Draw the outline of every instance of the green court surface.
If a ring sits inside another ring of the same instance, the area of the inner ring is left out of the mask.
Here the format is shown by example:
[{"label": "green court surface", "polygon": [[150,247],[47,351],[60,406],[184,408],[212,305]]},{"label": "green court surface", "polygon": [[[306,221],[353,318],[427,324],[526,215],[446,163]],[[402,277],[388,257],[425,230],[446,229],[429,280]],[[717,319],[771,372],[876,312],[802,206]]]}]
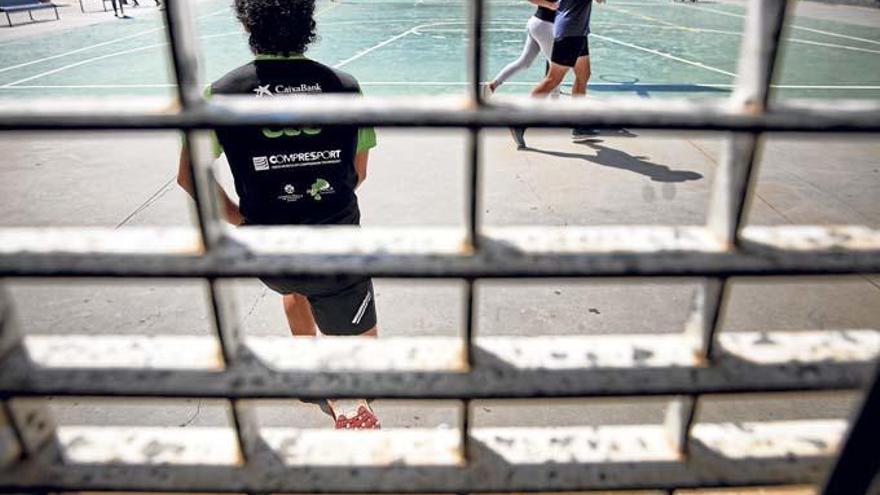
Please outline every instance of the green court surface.
[{"label": "green court surface", "polygon": [[[734,82],[745,12],[742,6],[714,2],[681,3],[664,0],[610,1],[594,8],[591,43],[593,67],[592,89],[595,95],[629,94],[647,97],[678,96],[701,97],[727,95]],[[465,91],[467,50],[466,0],[318,0],[319,42],[308,52],[311,57],[349,72],[359,78],[367,94],[445,94]],[[155,10],[134,19],[105,22],[4,43],[0,63],[0,96],[8,98],[67,95],[171,95],[173,89],[160,13]],[[780,97],[880,98],[880,26],[873,28],[836,21],[799,18],[788,28],[776,93]],[[246,39],[231,13],[229,0],[207,0],[198,4],[198,27],[203,49],[203,72],[206,83],[250,59]],[[525,24],[533,9],[525,0],[491,0],[486,32],[487,79],[519,54],[525,38]],[[502,88],[503,93],[525,93],[544,71],[540,61]]]}]

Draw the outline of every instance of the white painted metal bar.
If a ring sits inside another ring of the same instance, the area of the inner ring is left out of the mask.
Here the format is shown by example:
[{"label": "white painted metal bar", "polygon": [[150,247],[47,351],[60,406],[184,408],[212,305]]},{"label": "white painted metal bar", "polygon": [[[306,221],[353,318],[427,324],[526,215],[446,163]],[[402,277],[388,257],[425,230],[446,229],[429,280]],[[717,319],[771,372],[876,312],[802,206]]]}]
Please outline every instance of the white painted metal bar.
[{"label": "white painted metal bar", "polygon": [[[671,448],[662,426],[640,425],[544,428],[477,428],[473,430],[474,453],[466,465],[460,463],[458,437],[447,430],[393,430],[377,432],[348,432],[266,429],[261,434],[282,462],[269,466],[236,468],[233,452],[223,449],[205,459],[222,465],[193,464],[189,459],[204,458],[198,454],[212,432],[196,430],[173,437],[159,429],[132,430],[132,446],[156,444],[177,447],[165,449],[146,464],[143,452],[123,446],[109,448],[128,463],[98,464],[73,464],[65,467],[28,465],[13,472],[0,472],[0,485],[19,490],[99,490],[288,493],[425,493],[575,491],[587,486],[593,489],[630,489],[729,486],[817,482],[829,465],[846,426],[845,421],[817,420],[758,423],[705,423],[694,427],[694,449],[687,463]],[[108,455],[107,449],[93,449],[88,443],[106,444],[115,435],[113,430],[79,428],[62,434],[79,458],[95,463]],[[229,442],[233,435],[216,431],[219,440]],[[186,465],[173,464],[176,457]]]},{"label": "white painted metal bar", "polygon": [[[714,364],[707,367],[683,335],[574,336],[570,337],[476,337],[473,368],[468,372],[461,338],[407,339],[330,339],[312,343],[282,339],[248,339],[251,358],[242,361],[243,366],[217,372],[216,343],[209,338],[184,338],[196,368],[165,367],[168,358],[160,354],[185,342],[173,337],[154,338],[123,336],[103,337],[97,336],[27,337],[27,347],[38,367],[23,369],[13,355],[0,364],[0,397],[25,395],[84,395],[227,398],[236,399],[283,398],[321,399],[354,397],[456,399],[555,397],[580,397],[758,392],[762,391],[851,389],[865,385],[880,351],[880,334],[873,330],[838,331],[752,332],[720,334]],[[342,352],[351,357],[344,367],[328,365]]]},{"label": "white painted metal bar", "polygon": [[737,249],[725,250],[705,227],[618,227],[494,227],[482,229],[482,247],[478,253],[470,253],[465,232],[456,228],[395,228],[299,227],[277,228],[250,227],[226,233],[220,247],[209,253],[201,253],[196,235],[189,229],[132,228],[127,230],[58,228],[42,229],[0,229],[0,276],[203,277],[237,277],[345,274],[428,278],[704,276],[831,274],[880,273],[880,232],[860,226],[806,226],[750,227],[743,232],[743,241]]},{"label": "white painted metal bar", "polygon": [[580,125],[599,128],[643,128],[753,132],[763,131],[798,132],[880,132],[880,102],[865,100],[789,100],[777,103],[761,114],[743,112],[743,108],[724,100],[654,99],[629,97],[537,102],[530,99],[512,99],[477,108],[472,107],[469,99],[458,97],[374,97],[351,98],[338,95],[320,95],[304,99],[292,98],[263,102],[250,98],[218,96],[201,106],[183,110],[172,107],[167,100],[119,98],[83,99],[70,100],[40,99],[29,100],[27,105],[0,105],[0,130],[141,129],[205,129],[254,125],[372,125],[386,127],[572,127]]}]

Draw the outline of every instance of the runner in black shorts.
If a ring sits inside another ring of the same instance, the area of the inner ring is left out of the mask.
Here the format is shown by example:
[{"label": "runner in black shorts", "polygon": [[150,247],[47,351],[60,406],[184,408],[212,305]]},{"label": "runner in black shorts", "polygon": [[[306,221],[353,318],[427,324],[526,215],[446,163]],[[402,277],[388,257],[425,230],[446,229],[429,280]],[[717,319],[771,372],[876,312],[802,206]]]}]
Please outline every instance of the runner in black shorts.
[{"label": "runner in black shorts", "polygon": [[[560,0],[553,32],[555,37],[550,69],[544,80],[539,83],[532,91],[532,96],[539,97],[544,97],[560,85],[569,70],[574,68],[575,80],[572,95],[577,97],[586,95],[587,84],[590,77],[589,27],[592,10],[592,0]],[[578,140],[596,134],[590,130],[577,128],[572,133],[574,139]],[[596,0],[601,4],[605,0]]]},{"label": "runner in black shorts", "polygon": [[[374,129],[340,125],[317,128],[308,127],[264,128],[246,127],[216,130],[215,155],[226,153],[240,202],[237,206],[224,192],[220,197],[226,219],[236,225],[359,225],[360,215],[356,190],[366,176],[369,150],[376,145]],[[315,0],[234,0],[235,13],[248,33],[255,60],[232,71],[211,85],[207,95],[248,95],[258,98],[280,98],[285,96],[325,93],[361,93],[357,81],[349,75],[307,58],[303,54],[316,37],[314,20]],[[282,295],[290,330],[296,336],[314,336],[318,327],[323,334],[375,336],[378,330],[372,280],[368,277],[311,277],[291,279],[263,279],[266,285]],[[348,401],[328,401],[338,428],[379,428],[379,422],[366,400]],[[192,195],[193,185],[186,153],[181,153],[177,182]]]}]

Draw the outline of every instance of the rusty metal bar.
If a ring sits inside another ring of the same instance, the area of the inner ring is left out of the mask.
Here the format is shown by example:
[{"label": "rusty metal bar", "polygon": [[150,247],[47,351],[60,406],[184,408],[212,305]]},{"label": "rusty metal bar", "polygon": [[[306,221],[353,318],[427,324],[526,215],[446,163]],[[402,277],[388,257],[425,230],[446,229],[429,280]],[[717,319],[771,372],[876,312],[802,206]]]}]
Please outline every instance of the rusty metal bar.
[{"label": "rusty metal bar", "polygon": [[775,104],[761,114],[750,113],[726,100],[709,100],[618,98],[534,102],[530,99],[513,99],[474,108],[469,99],[458,97],[373,97],[351,98],[335,95],[322,95],[260,102],[251,98],[218,96],[198,107],[179,110],[170,108],[167,100],[159,100],[104,97],[96,100],[30,99],[27,106],[16,105],[0,106],[0,130],[40,130],[207,129],[254,125],[370,125],[385,127],[436,127],[459,128],[490,127],[563,127],[586,126],[600,128],[666,129],[749,132],[880,132],[880,102],[863,100],[787,100]]}]

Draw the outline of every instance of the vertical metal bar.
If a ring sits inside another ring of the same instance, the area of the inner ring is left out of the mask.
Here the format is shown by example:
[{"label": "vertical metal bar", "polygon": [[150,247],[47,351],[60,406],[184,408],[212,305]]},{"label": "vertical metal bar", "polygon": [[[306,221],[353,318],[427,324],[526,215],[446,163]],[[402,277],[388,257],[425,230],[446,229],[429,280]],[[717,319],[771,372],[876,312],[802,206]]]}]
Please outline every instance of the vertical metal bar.
[{"label": "vertical metal bar", "polygon": [[[690,316],[686,323],[684,333],[689,345],[692,345],[696,357],[700,359],[704,365],[712,365],[715,343],[727,297],[727,279],[706,279],[696,291]],[[699,395],[677,396],[668,405],[664,425],[667,435],[676,451],[683,456],[688,456],[690,434],[696,419],[696,413],[699,403]]]},{"label": "vertical metal bar", "polygon": [[481,206],[482,202],[481,179],[481,146],[479,129],[470,129],[468,133],[467,148],[467,182],[465,191],[467,198],[467,243],[475,251],[480,249]]},{"label": "vertical metal bar", "polygon": [[471,400],[462,400],[462,417],[460,429],[462,456],[465,464],[471,463],[473,459],[472,457],[473,453],[471,448],[470,435],[472,404]]},{"label": "vertical metal bar", "polygon": [[684,458],[689,454],[690,436],[690,431],[696,417],[696,413],[698,401],[698,396],[679,396],[671,400],[667,407],[664,422],[664,427],[667,437],[675,451]]},{"label": "vertical metal bar", "polygon": [[730,135],[724,155],[715,175],[708,213],[708,227],[718,238],[724,244],[731,247],[738,242],[739,233],[745,224],[745,216],[750,208],[751,195],[757,175],[757,164],[759,160],[759,135],[750,133],[736,133]]},{"label": "vertical metal bar", "polygon": [[193,2],[186,0],[167,0],[165,8],[166,31],[171,49],[172,61],[177,84],[177,93],[182,109],[193,108],[201,103],[201,90],[199,84],[199,70],[198,57],[199,45],[195,30],[196,28],[191,10]]},{"label": "vertical metal bar", "polygon": [[[759,0],[750,0],[739,63],[737,83],[731,101],[741,107],[742,111],[751,114],[759,114],[765,111],[769,101],[770,87],[777,62],[780,41],[788,8],[788,0],[763,1]],[[759,157],[760,134],[732,134],[721,165],[716,174],[709,211],[708,225],[725,244],[732,245],[738,243],[738,235],[744,223],[744,216],[748,209]]]},{"label": "vertical metal bar", "polygon": [[699,358],[707,362],[711,361],[713,356],[715,339],[726,300],[727,286],[727,279],[705,279],[696,291],[690,315],[685,326],[685,336],[693,347],[696,354]]},{"label": "vertical metal bar", "polygon": [[475,328],[477,324],[476,317],[477,319],[476,296],[475,279],[466,279],[465,302],[465,313],[464,317],[465,331],[464,339],[465,349],[465,360],[469,370],[473,367],[474,363],[473,342],[475,332]]},{"label": "vertical metal bar", "polygon": [[823,489],[823,495],[866,495],[871,487],[873,481],[880,476],[880,426],[880,365],[878,365],[872,384],[866,391],[861,407],[857,412],[845,442]]},{"label": "vertical metal bar", "polygon": [[[467,371],[470,372],[474,366],[474,336],[477,323],[477,308],[475,280],[467,278],[465,292],[465,306],[464,323],[465,327],[464,344],[465,361],[467,366]],[[464,400],[463,405],[461,427],[461,446],[465,462],[471,461],[470,432],[471,415],[472,409],[470,400]]]},{"label": "vertical metal bar", "polygon": [[733,100],[744,106],[746,111],[757,113],[763,112],[768,103],[771,83],[776,65],[780,42],[789,3],[787,0],[750,0],[745,24],[745,28],[738,67],[736,87],[732,96]]},{"label": "vertical metal bar", "polygon": [[11,418],[11,413],[8,405],[6,401],[0,401],[0,469],[3,469],[19,460],[23,453],[23,440],[22,435]]},{"label": "vertical metal bar", "polygon": [[[192,3],[185,0],[168,0],[166,7],[166,26],[177,84],[177,92],[181,107],[185,111],[203,104],[199,81],[198,42],[194,20],[191,11]],[[184,149],[188,156],[190,171],[193,177],[198,224],[206,251],[210,251],[219,243],[223,228],[217,203],[217,183],[210,169],[210,165],[203,158],[207,156],[205,140],[196,131],[187,131],[185,135]],[[231,307],[223,300],[222,291],[216,279],[207,279],[212,316],[215,329],[226,367],[235,366],[243,344],[239,337],[236,321]],[[246,464],[255,448],[258,431],[253,415],[241,415],[242,404],[231,400],[231,414],[243,460]]]},{"label": "vertical metal bar", "polygon": [[481,85],[483,74],[483,24],[485,9],[485,0],[470,0],[469,19],[470,42],[469,51],[469,96],[473,103],[478,106],[484,103],[482,98]]},{"label": "vertical metal bar", "polygon": [[[18,444],[19,455],[26,457],[41,457],[45,459],[55,461],[60,459],[54,417],[43,399],[12,399],[0,401],[0,407],[13,437],[13,442]],[[18,365],[26,368],[21,372],[25,374],[32,364],[22,341],[22,336],[15,319],[13,302],[0,280],[0,359],[19,358]]]}]

